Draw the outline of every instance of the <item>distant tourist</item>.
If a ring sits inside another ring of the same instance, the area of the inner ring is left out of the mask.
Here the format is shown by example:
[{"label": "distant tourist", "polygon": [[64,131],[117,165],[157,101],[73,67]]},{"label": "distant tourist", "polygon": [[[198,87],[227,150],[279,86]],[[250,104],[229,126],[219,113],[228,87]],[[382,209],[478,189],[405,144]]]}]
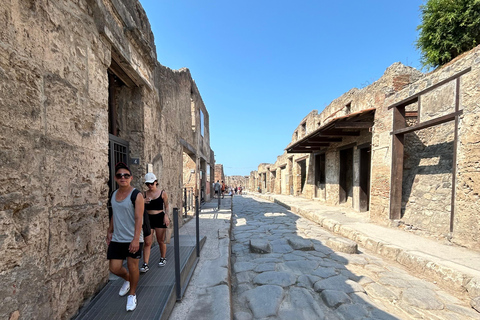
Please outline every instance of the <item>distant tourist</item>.
[{"label": "distant tourist", "polygon": [[221,183],[221,187],[222,199],[224,198],[224,194],[225,192],[226,186],[223,180]]},{"label": "distant tourist", "polygon": [[241,196],[242,193],[242,187],[240,184],[238,191]]},{"label": "distant tourist", "polygon": [[[166,265],[166,256],[167,248],[165,241],[166,230],[170,222],[168,214],[168,197],[165,191],[158,188],[158,181],[156,176],[152,173],[147,173],[145,176],[145,183],[148,189],[145,193],[145,208],[147,211],[151,227],[155,232],[157,241],[159,245],[160,255],[161,256],[159,261],[158,266],[162,267]],[[148,266],[153,240],[153,231],[152,234],[145,238],[144,262],[140,269],[140,272],[144,273],[149,271],[149,264]]]},{"label": "distant tourist", "polygon": [[[124,296],[128,293],[126,308],[127,311],[134,311],[137,305],[136,290],[139,278],[139,268],[138,266],[143,246],[143,235],[142,226],[144,207],[144,201],[140,192],[132,199],[132,194],[135,189],[130,184],[133,178],[131,171],[125,163],[118,163],[115,168],[115,180],[120,187],[112,194],[109,205],[111,209],[112,218],[110,220],[106,239],[108,246],[107,258],[109,261],[109,268],[111,272],[125,280],[119,292],[119,296]],[[123,259],[127,259],[128,272],[123,266]]]},{"label": "distant tourist", "polygon": [[217,180],[217,181],[214,185],[214,191],[216,196],[219,197],[220,192],[221,188],[221,186],[219,182],[219,180]]}]

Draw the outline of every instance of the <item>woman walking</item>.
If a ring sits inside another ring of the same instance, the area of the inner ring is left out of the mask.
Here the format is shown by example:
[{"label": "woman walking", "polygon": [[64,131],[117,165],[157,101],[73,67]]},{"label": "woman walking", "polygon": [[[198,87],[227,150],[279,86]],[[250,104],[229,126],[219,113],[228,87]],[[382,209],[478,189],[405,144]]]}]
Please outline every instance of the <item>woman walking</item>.
[{"label": "woman walking", "polygon": [[[145,176],[145,183],[149,189],[145,193],[145,208],[148,214],[152,231],[155,230],[156,238],[159,245],[160,255],[161,257],[158,266],[164,267],[166,263],[166,245],[164,241],[166,230],[170,222],[168,215],[168,197],[165,191],[158,188],[158,181],[156,177],[153,173],[147,173]],[[153,231],[152,234],[145,238],[144,255],[144,264],[140,267],[140,272],[145,273],[150,269],[148,265],[153,241]]]}]

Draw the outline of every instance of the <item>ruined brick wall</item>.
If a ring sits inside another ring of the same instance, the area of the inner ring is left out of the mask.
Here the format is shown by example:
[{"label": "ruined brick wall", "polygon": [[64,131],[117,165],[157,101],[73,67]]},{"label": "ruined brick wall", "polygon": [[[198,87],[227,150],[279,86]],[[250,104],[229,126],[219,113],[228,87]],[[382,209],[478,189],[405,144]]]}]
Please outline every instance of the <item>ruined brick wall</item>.
[{"label": "ruined brick wall", "polygon": [[225,181],[225,177],[223,169],[223,165],[221,164],[215,164],[215,177],[214,182],[215,182],[219,181],[221,184],[221,181]]},{"label": "ruined brick wall", "polygon": [[244,189],[245,188],[247,180],[245,176],[240,176],[237,175],[233,176],[226,176],[225,179],[227,185],[235,187],[240,187],[241,185]]},{"label": "ruined brick wall", "polygon": [[108,221],[106,202],[108,195],[108,104],[109,90],[108,69],[114,56],[132,84],[120,87],[117,93],[119,137],[130,142],[130,157],[139,157],[140,165],[132,165],[135,187],[142,188],[147,163],[153,164],[153,170],[169,194],[171,207],[181,207],[182,165],[182,140],[191,145],[200,157],[210,158],[208,127],[202,137],[188,131],[197,120],[191,117],[191,100],[203,110],[207,127],[208,114],[188,70],[173,71],[156,62],[155,48],[148,20],[138,1],[117,0],[113,1],[85,0],[71,2],[57,1],[14,1],[3,2],[0,11],[0,109],[0,152],[1,160],[0,215],[3,226],[0,244],[0,279],[4,287],[1,298],[0,318],[7,319],[12,315],[25,319],[66,319],[72,317],[85,300],[105,285],[108,275],[105,238]]}]

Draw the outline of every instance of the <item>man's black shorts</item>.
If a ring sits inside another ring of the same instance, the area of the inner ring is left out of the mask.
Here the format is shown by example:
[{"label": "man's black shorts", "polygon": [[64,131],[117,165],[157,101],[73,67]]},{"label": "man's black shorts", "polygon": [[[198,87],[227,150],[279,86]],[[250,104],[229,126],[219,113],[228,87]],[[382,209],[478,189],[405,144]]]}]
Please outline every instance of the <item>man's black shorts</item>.
[{"label": "man's black shorts", "polygon": [[123,260],[129,257],[136,259],[140,259],[143,247],[143,242],[140,243],[139,249],[138,251],[134,253],[130,253],[129,250],[130,243],[124,243],[114,242],[112,241],[108,247],[107,255],[107,259],[110,260]]},{"label": "man's black shorts", "polygon": [[167,227],[164,222],[165,213],[164,212],[160,212],[160,213],[152,215],[150,214],[148,214],[151,228],[167,228]]}]

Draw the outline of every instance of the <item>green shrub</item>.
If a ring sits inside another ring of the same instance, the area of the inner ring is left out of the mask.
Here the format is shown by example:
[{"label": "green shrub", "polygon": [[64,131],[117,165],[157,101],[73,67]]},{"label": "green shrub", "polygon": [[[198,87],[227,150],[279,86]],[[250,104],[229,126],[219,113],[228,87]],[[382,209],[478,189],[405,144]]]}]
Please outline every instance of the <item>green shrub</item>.
[{"label": "green shrub", "polygon": [[424,67],[438,67],[450,61],[462,53],[471,49],[480,44],[480,0],[428,0],[421,8],[422,22],[417,28],[420,32],[415,46],[421,51],[422,56],[421,61]]}]

